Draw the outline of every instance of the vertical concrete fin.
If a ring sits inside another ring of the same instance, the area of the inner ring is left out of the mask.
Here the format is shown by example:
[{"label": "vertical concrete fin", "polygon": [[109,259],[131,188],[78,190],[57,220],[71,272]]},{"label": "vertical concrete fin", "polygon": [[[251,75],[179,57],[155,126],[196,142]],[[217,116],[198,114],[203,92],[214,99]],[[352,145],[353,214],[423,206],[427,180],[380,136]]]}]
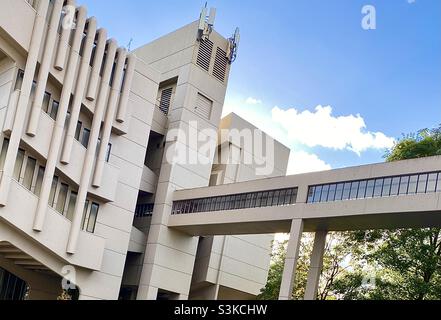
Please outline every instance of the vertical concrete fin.
[{"label": "vertical concrete fin", "polygon": [[133,78],[135,70],[136,58],[132,53],[128,59],[122,90],[116,117],[116,121],[122,123],[126,121],[127,113],[127,106],[130,94],[130,90],[132,85]]}]

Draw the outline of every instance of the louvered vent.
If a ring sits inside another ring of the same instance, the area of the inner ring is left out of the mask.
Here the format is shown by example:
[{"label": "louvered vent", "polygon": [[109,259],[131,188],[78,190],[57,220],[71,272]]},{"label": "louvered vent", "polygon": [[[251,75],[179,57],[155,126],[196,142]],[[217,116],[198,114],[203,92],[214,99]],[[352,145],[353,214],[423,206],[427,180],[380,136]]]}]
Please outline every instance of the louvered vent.
[{"label": "louvered vent", "polygon": [[198,65],[207,71],[209,71],[210,63],[212,54],[213,46],[213,42],[207,39],[208,40],[201,40],[200,42],[198,54],[197,59],[197,65]]},{"label": "louvered vent", "polygon": [[173,92],[173,88],[171,87],[162,90],[161,95],[159,107],[162,112],[166,115],[168,114],[171,102],[171,100]]},{"label": "louvered vent", "polygon": [[195,108],[195,113],[204,118],[209,120],[211,117],[212,108],[213,102],[209,99],[202,95],[203,94],[198,93],[198,96]]},{"label": "louvered vent", "polygon": [[218,47],[216,51],[216,53],[213,71],[213,75],[218,79],[223,82],[225,81],[226,70],[228,62],[225,51]]}]

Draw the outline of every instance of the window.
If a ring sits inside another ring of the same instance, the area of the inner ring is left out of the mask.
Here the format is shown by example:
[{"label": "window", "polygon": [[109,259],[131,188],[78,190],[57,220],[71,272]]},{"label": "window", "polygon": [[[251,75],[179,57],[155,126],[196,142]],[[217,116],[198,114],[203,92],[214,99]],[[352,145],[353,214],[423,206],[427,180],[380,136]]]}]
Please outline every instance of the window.
[{"label": "window", "polygon": [[335,200],[342,200],[342,197],[344,185],[343,183],[339,183],[336,188]]},{"label": "window", "polygon": [[394,196],[398,195],[399,191],[400,181],[400,177],[394,177],[392,180],[391,188],[390,193],[391,196]]},{"label": "window", "polygon": [[321,198],[322,186],[318,186],[315,188],[315,192],[313,202],[315,203],[319,202]]},{"label": "window", "polygon": [[82,127],[82,122],[80,121],[78,121],[77,124],[74,138],[78,141],[80,140],[80,136]]},{"label": "window", "polygon": [[5,138],[3,141],[2,147],[0,155],[0,170],[3,169],[5,161],[8,148],[9,142],[9,140]]},{"label": "window", "polygon": [[356,199],[357,197],[358,190],[359,184],[359,183],[357,180],[356,182],[352,182],[351,186],[350,199]]},{"label": "window", "polygon": [[403,195],[407,194],[408,190],[409,180],[409,176],[402,176],[400,180],[399,195]]},{"label": "window", "polygon": [[426,193],[426,189],[428,176],[427,174],[421,174],[423,175],[419,175],[418,183],[417,188],[417,193]]},{"label": "window", "polygon": [[63,183],[62,183],[59,191],[58,198],[56,206],[56,211],[63,214],[66,203],[68,190],[68,185]]},{"label": "window", "polygon": [[55,195],[58,183],[58,177],[56,176],[54,176],[53,179],[50,192],[49,198],[48,202],[49,206],[53,207],[55,200]]},{"label": "window", "polygon": [[330,185],[325,185],[324,187],[323,185],[322,192],[320,202],[326,202],[328,198],[329,186]]},{"label": "window", "polygon": [[73,219],[74,212],[75,210],[75,206],[77,198],[77,192],[73,192],[73,190],[70,194],[69,202],[68,207],[66,218],[70,220],[71,222]]},{"label": "window", "polygon": [[392,179],[393,178],[385,178],[384,180],[382,194],[383,197],[389,196],[390,194]]},{"label": "window", "polygon": [[314,198],[315,188],[317,187],[313,186],[309,188],[308,191],[307,201],[308,203],[312,203]]},{"label": "window", "polygon": [[108,162],[109,162],[111,153],[112,145],[111,143],[108,143],[106,151],[105,161]]},{"label": "window", "polygon": [[346,200],[349,199],[350,193],[351,183],[349,182],[347,183],[345,183],[344,186],[343,191],[342,200]]},{"label": "window", "polygon": [[23,186],[29,190],[31,190],[33,178],[35,170],[36,164],[36,159],[34,159],[30,157],[28,157],[26,162],[26,166],[24,175]]},{"label": "window", "polygon": [[45,169],[44,167],[40,166],[39,167],[36,182],[34,192],[37,196],[40,196],[41,188],[44,175]]},{"label": "window", "polygon": [[81,140],[81,143],[86,149],[88,146],[90,134],[90,130],[86,128],[83,128],[83,132]]},{"label": "window", "polygon": [[382,193],[383,179],[376,179],[375,181],[374,192],[373,197],[380,197]]},{"label": "window", "polygon": [[23,70],[19,70],[17,76],[15,84],[14,90],[21,90],[24,76],[24,72]]},{"label": "window", "polygon": [[196,114],[205,119],[210,119],[211,117],[213,102],[202,94],[198,93],[198,95],[196,103],[194,110]]},{"label": "window", "polygon": [[22,167],[24,160],[25,155],[25,151],[21,149],[18,150],[18,151],[14,169],[13,174],[13,178],[18,181],[20,180],[20,176]]},{"label": "window", "polygon": [[366,198],[372,198],[373,196],[374,188],[375,184],[375,180],[368,180],[366,190]]},{"label": "window", "polygon": [[99,209],[99,205],[96,203],[92,202],[91,206],[90,204],[90,209],[88,209],[88,205],[89,201],[86,201],[85,209],[85,213],[83,223],[83,227],[82,229],[90,233],[93,233],[95,229],[96,222]]},{"label": "window", "polygon": [[361,199],[365,198],[367,184],[367,180],[363,180],[365,181],[361,181],[359,185],[359,191],[358,189],[357,199]]},{"label": "window", "polygon": [[58,102],[54,100],[52,103],[52,106],[50,114],[49,114],[52,119],[56,120],[57,115],[59,107],[59,102]]},{"label": "window", "polygon": [[415,194],[417,189],[418,175],[412,175],[414,176],[410,176],[408,190],[408,194]]},{"label": "window", "polygon": [[47,92],[44,93],[44,94],[42,106],[42,110],[47,113],[48,113],[49,108],[50,104],[51,94]]},{"label": "window", "polygon": [[438,177],[436,189],[437,192],[441,191],[441,172],[439,172],[438,175]]},{"label": "window", "polygon": [[428,175],[427,187],[426,192],[428,193],[435,192],[436,188],[437,178],[438,174],[436,173],[432,173]]}]

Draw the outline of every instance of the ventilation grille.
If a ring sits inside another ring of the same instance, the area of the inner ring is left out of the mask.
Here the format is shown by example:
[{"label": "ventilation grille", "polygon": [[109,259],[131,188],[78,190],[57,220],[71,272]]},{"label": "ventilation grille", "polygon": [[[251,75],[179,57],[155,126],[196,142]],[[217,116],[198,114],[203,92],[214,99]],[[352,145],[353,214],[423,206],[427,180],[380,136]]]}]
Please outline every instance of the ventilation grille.
[{"label": "ventilation grille", "polygon": [[198,54],[197,59],[197,65],[198,65],[202,68],[207,71],[209,71],[210,63],[212,54],[213,46],[213,42],[207,39],[208,40],[201,40],[200,42]]},{"label": "ventilation grille", "polygon": [[195,113],[200,116],[204,118],[209,120],[211,116],[213,102],[201,94],[199,92],[198,95],[197,102],[195,108]]},{"label": "ventilation grille", "polygon": [[226,73],[227,63],[228,65],[228,60],[226,56],[226,52],[220,48],[218,47],[216,51],[216,53],[213,71],[213,75],[218,79],[223,82],[224,82]]},{"label": "ventilation grille", "polygon": [[159,107],[162,112],[166,115],[168,114],[171,102],[171,100],[173,92],[173,88],[171,87],[162,90],[161,94]]}]

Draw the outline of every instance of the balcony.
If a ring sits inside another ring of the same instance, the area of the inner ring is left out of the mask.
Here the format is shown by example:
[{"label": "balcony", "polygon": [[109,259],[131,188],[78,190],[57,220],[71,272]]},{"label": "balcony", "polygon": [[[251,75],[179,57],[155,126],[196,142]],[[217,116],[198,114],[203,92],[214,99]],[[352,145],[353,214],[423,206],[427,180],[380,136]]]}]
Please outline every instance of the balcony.
[{"label": "balcony", "polygon": [[156,190],[158,179],[158,175],[149,168],[145,166],[144,165],[140,184],[140,190],[145,192],[152,193],[152,194],[156,192]]}]

